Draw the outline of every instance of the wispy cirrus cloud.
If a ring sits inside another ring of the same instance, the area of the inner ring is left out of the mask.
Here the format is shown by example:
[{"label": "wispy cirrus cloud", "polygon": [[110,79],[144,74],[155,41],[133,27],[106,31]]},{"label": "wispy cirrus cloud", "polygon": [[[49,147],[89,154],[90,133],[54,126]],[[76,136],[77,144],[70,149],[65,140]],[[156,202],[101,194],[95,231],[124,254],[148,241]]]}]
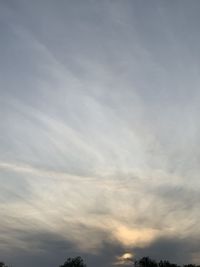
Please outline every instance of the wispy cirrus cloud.
[{"label": "wispy cirrus cloud", "polygon": [[133,253],[137,257],[143,254],[150,254],[154,257],[168,257],[175,261],[198,261],[199,219],[199,90],[199,71],[198,64],[199,38],[197,34],[199,26],[199,4],[152,2],[152,4],[104,1],[93,1],[66,3],[29,3],[21,0],[17,3],[0,3],[2,38],[0,44],[1,68],[0,81],[0,187],[1,191],[0,216],[0,234],[2,257],[9,258],[18,266],[31,266],[30,261],[38,257],[38,262],[46,266],[58,262],[50,255],[59,254],[64,261],[65,251],[69,256],[82,252],[91,266],[98,261],[100,266],[110,266],[125,253]]}]

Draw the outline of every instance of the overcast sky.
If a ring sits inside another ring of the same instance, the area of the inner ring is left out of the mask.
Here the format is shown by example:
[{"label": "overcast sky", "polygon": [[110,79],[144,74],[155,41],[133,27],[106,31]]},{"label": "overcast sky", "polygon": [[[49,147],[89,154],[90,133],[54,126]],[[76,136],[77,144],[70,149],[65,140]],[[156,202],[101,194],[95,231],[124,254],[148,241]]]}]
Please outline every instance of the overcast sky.
[{"label": "overcast sky", "polygon": [[200,33],[200,5],[199,1],[88,0],[63,1],[41,0],[1,0],[0,5],[0,250],[1,260],[15,267],[58,267],[67,257],[81,255],[90,267],[110,267],[116,264],[123,264],[125,252],[134,257],[149,256],[156,259],[165,259],[182,264],[190,262],[200,263],[200,177]]}]

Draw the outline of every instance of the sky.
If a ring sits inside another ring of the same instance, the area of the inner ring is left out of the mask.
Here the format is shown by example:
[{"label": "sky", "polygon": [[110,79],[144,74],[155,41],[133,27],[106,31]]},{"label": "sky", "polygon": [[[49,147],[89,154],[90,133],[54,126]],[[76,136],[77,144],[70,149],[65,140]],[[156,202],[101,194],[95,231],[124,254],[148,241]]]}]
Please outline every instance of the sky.
[{"label": "sky", "polygon": [[180,0],[173,1],[115,0],[77,0],[73,1],[31,0],[1,0],[0,5],[0,196],[0,260],[14,267],[57,267],[69,257],[81,255],[89,267],[102,267],[123,266],[128,258],[138,259],[143,256],[149,256],[157,260],[166,259],[179,264],[188,263],[200,264],[200,212],[200,163],[200,130],[199,111],[200,95],[200,34],[200,2]]}]

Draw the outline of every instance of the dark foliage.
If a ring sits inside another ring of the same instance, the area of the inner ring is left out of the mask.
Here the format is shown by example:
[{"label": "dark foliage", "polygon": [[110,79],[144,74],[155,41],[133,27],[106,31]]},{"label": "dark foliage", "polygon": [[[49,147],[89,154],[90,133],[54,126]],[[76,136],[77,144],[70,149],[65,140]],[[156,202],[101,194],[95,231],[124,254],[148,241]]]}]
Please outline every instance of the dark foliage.
[{"label": "dark foliage", "polygon": [[78,257],[72,258],[68,258],[66,262],[65,260],[65,263],[59,267],[86,267],[86,265],[83,260],[79,255]]},{"label": "dark foliage", "polygon": [[[174,263],[170,263],[169,261],[165,260],[164,261],[162,260],[158,262],[157,262],[154,260],[148,257],[144,257],[139,260],[134,262],[134,267],[180,267],[180,266]],[[188,265],[184,265],[181,267],[200,267],[199,265],[191,264],[186,264]]]},{"label": "dark foliage", "polygon": [[153,260],[148,257],[144,257],[142,258],[137,262],[136,263],[137,266],[140,267],[158,267],[158,266],[155,260]]}]

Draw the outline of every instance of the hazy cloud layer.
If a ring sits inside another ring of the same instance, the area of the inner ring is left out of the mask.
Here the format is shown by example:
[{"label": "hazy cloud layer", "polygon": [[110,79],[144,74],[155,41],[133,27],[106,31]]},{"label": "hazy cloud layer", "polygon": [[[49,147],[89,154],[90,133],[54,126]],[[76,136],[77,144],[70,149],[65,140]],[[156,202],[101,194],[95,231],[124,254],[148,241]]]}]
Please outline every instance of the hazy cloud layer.
[{"label": "hazy cloud layer", "polygon": [[200,6],[199,2],[177,1],[154,1],[150,3],[143,1],[13,1],[0,2],[0,28],[1,32],[0,53],[0,215],[0,252],[2,259],[15,266],[58,266],[69,256],[82,255],[90,266],[112,266],[126,253],[132,253],[136,258],[145,255],[157,258],[167,258],[176,262],[200,262],[198,243],[200,239],[199,214],[200,203],[199,160],[199,114],[199,57],[200,37],[198,33],[200,24],[199,16]]}]

